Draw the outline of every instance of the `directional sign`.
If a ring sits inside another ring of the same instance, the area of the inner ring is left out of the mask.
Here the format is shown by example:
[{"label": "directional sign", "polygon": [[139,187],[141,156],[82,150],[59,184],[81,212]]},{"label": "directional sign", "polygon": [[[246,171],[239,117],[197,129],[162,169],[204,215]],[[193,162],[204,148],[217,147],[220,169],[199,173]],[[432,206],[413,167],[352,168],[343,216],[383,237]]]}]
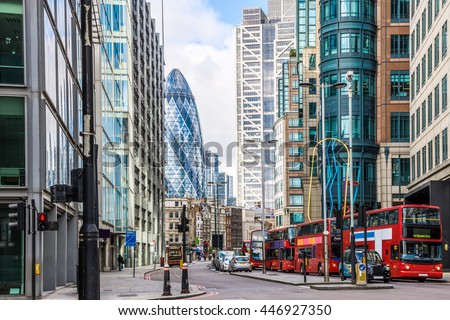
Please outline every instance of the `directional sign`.
[{"label": "directional sign", "polygon": [[136,245],[136,231],[126,231],[126,241],[125,245],[131,247],[135,247]]},{"label": "directional sign", "polygon": [[365,271],[366,266],[365,268],[365,266],[366,265],[361,263],[359,266],[359,268],[361,271]]}]

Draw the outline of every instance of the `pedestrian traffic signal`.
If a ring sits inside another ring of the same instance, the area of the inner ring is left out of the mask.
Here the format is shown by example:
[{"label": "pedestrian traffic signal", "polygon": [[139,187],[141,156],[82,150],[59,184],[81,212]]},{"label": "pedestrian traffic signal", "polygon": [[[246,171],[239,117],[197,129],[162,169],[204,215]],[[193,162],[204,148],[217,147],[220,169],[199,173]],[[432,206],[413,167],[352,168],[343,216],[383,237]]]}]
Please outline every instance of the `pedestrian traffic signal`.
[{"label": "pedestrian traffic signal", "polygon": [[15,228],[19,231],[21,231],[25,229],[25,209],[26,211],[25,204],[22,202],[18,202],[20,203],[11,204],[10,203],[9,208],[14,210],[14,212],[9,213],[9,224],[8,224],[10,228]]},{"label": "pedestrian traffic signal", "polygon": [[48,226],[47,215],[46,213],[38,213],[38,230],[40,231],[44,231],[48,230]]}]

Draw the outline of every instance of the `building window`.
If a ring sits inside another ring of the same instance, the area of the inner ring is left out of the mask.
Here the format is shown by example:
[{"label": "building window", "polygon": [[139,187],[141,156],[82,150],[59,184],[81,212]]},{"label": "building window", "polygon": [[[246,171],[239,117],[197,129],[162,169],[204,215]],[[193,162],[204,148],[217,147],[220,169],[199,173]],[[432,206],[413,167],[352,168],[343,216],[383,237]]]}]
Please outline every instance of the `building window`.
[{"label": "building window", "polygon": [[427,7],[428,13],[428,30],[430,30],[433,20],[432,4],[432,0],[428,0],[428,9]]},{"label": "building window", "polygon": [[337,35],[335,34],[330,34],[332,35],[328,35],[324,36],[323,45],[323,55],[326,56],[334,54],[337,54]]},{"label": "building window", "polygon": [[401,113],[403,112],[392,112],[391,115],[391,141],[394,142],[408,142],[410,138],[409,135],[410,134],[409,129],[409,113],[407,112]]},{"label": "building window", "polygon": [[422,149],[422,174],[425,174],[426,173],[427,165],[426,167],[427,160],[426,156],[427,156],[426,146],[425,145]]},{"label": "building window", "polygon": [[448,100],[448,88],[447,79],[447,75],[445,75],[442,80],[442,109],[443,113],[447,108]]},{"label": "building window", "polygon": [[439,52],[440,46],[440,36],[439,34],[435,37],[434,42],[434,48],[435,52],[434,59],[434,65],[435,69],[439,64],[440,58],[440,50]]},{"label": "building window", "polygon": [[434,99],[435,109],[435,119],[437,119],[439,115],[440,111],[440,105],[439,88],[439,84],[435,87],[434,91],[434,95],[435,95]]},{"label": "building window", "polygon": [[443,26],[442,29],[442,58],[444,58],[446,56],[448,44],[448,36],[447,21],[446,21]]},{"label": "building window", "polygon": [[442,158],[443,160],[447,160],[448,156],[448,130],[449,129],[445,128],[442,133]]},{"label": "building window", "polygon": [[291,142],[303,142],[303,132],[297,132],[295,133],[289,133],[288,138],[290,143]]},{"label": "building window", "polygon": [[426,54],[424,54],[424,56],[422,58],[422,85],[423,87],[426,81]]},{"label": "building window", "polygon": [[317,115],[317,106],[316,102],[310,102],[309,105],[309,118],[312,119],[316,119]]},{"label": "building window", "polygon": [[303,156],[303,148],[301,147],[289,147],[289,156],[292,157],[298,157]]},{"label": "building window", "polygon": [[442,0],[436,0],[434,1],[435,5],[435,13],[434,11],[435,17],[438,16],[440,9],[440,1]]},{"label": "building window", "polygon": [[303,162],[295,161],[290,161],[292,162],[288,162],[288,170],[291,171],[303,171]]},{"label": "building window", "polygon": [[435,138],[435,166],[437,166],[440,162],[440,152],[441,148],[440,147],[440,135],[438,134]]},{"label": "building window", "polygon": [[430,45],[428,49],[428,77],[429,79],[431,75],[433,70],[432,59],[432,45]]},{"label": "building window", "polygon": [[289,187],[292,188],[302,188],[302,179],[299,177],[290,177],[289,180]]},{"label": "building window", "polygon": [[409,72],[407,71],[391,71],[390,80],[391,78],[391,99],[394,100],[408,100],[409,98],[410,84],[410,79]]},{"label": "building window", "polygon": [[406,34],[393,34],[395,35],[391,35],[391,57],[394,58],[408,58],[409,56],[409,36]]},{"label": "building window", "polygon": [[309,138],[310,144],[315,145],[317,141],[317,131],[316,127],[310,127],[309,130]]},{"label": "building window", "polygon": [[433,108],[432,101],[432,94],[431,92],[428,96],[427,101],[427,106],[428,120],[428,124],[429,126],[432,122],[433,117],[432,116],[432,106]]},{"label": "building window", "polygon": [[305,222],[304,221],[304,214],[299,212],[294,212],[290,214],[290,224],[293,225],[297,224]]},{"label": "building window", "polygon": [[309,57],[309,70],[315,70],[316,68],[316,54],[310,54]]},{"label": "building window", "polygon": [[409,0],[391,0],[391,20],[395,22],[404,21],[409,21]]},{"label": "building window", "polygon": [[412,168],[411,173],[411,177],[412,181],[415,180],[415,155],[413,155],[412,158],[411,166]]},{"label": "building window", "polygon": [[359,17],[360,15],[360,5],[359,0],[341,0],[341,17]]},{"label": "building window", "polygon": [[421,121],[422,119],[422,132],[426,130],[426,100],[424,100],[422,104],[422,113],[421,117],[422,115]]},{"label": "building window", "polygon": [[303,119],[299,118],[289,118],[288,123],[289,128],[299,128],[303,127]]},{"label": "building window", "polygon": [[416,161],[417,159],[416,165],[417,177],[420,177],[421,175],[421,168],[420,159],[421,161],[420,154],[420,150],[419,150],[416,155]]},{"label": "building window", "polygon": [[433,141],[429,141],[428,144],[428,170],[431,170],[433,167],[433,154],[434,156],[433,149]]},{"label": "building window", "polygon": [[415,114],[412,114],[411,117],[411,142],[414,141],[415,137]]},{"label": "building window", "polygon": [[426,8],[425,8],[422,13],[422,39],[426,39],[425,38],[427,32],[426,23]]},{"label": "building window", "polygon": [[392,161],[392,186],[400,186],[398,185],[404,186],[409,184],[410,180],[410,161],[409,159],[401,158],[393,158]]},{"label": "building window", "polygon": [[[376,52],[375,38],[373,35],[369,34],[363,34],[362,49],[363,54],[366,54],[370,55],[375,56]],[[408,47],[409,49],[409,43],[407,43]],[[410,50],[408,49],[407,49],[408,51]]]},{"label": "building window", "polygon": [[296,195],[290,194],[289,197],[289,205],[292,206],[302,206],[303,204],[303,195]]},{"label": "building window", "polygon": [[[25,111],[25,100],[21,97],[4,97],[3,95],[0,99],[0,148],[2,151],[2,155],[0,158],[0,187],[25,186]],[[56,164],[52,171],[48,170],[48,174],[56,175]]]},{"label": "building window", "polygon": [[24,84],[24,56],[23,25],[23,7],[22,0],[10,0],[5,3],[0,5],[0,29],[3,31],[0,37],[0,84]]},{"label": "building window", "polygon": [[360,52],[360,34],[358,33],[342,33],[341,36],[341,53],[355,53]]}]

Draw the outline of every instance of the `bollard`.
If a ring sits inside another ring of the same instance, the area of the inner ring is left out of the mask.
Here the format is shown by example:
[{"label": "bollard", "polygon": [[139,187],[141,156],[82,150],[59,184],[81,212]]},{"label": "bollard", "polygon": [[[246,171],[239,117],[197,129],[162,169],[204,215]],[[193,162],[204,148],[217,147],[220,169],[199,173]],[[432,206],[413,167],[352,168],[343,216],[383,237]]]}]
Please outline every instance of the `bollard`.
[{"label": "bollard", "polygon": [[165,264],[164,269],[164,281],[163,292],[162,296],[169,296],[173,295],[171,293],[170,274],[170,268],[168,264]]},{"label": "bollard", "polygon": [[188,276],[188,268],[187,263],[184,263],[182,269],[182,288],[181,293],[190,293],[189,289]]}]

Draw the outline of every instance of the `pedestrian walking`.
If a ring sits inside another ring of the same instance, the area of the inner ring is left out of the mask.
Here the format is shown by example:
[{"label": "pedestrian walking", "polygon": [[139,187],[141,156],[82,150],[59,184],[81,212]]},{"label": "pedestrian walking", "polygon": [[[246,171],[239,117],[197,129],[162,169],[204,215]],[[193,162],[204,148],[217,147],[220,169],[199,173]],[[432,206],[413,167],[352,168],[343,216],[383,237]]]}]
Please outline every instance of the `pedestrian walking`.
[{"label": "pedestrian walking", "polygon": [[117,259],[118,261],[118,262],[119,271],[123,271],[122,270],[124,262],[124,258],[123,258],[120,253]]}]

